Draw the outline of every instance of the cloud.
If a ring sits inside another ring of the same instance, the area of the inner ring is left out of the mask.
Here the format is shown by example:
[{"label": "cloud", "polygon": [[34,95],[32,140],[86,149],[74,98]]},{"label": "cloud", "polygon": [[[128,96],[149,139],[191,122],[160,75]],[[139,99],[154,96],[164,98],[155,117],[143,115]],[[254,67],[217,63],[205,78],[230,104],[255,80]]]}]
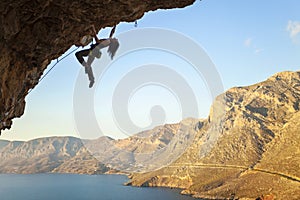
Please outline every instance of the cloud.
[{"label": "cloud", "polygon": [[244,45],[247,47],[250,47],[252,43],[252,38],[248,38],[244,41]]},{"label": "cloud", "polygon": [[288,23],[286,30],[289,32],[291,38],[294,39],[295,39],[300,32],[300,21],[295,21],[289,20]]},{"label": "cloud", "polygon": [[254,53],[257,54],[261,53],[261,52],[265,50],[261,48],[258,48],[256,44],[254,43],[252,38],[248,37],[250,38],[245,39],[244,44],[246,47],[251,49],[251,51],[252,49]]},{"label": "cloud", "polygon": [[254,53],[257,54],[261,53],[261,52],[265,50],[261,48],[259,49],[255,49]]}]

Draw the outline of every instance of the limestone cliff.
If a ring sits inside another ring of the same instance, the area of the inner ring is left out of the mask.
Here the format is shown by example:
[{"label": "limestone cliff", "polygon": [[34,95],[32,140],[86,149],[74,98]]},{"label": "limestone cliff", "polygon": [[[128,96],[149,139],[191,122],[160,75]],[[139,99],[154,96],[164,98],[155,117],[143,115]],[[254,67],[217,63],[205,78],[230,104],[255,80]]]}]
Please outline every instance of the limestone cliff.
[{"label": "limestone cliff", "polygon": [[61,1],[51,0],[9,0],[0,2],[0,12],[1,14],[0,27],[0,131],[11,127],[13,118],[19,117],[23,114],[25,105],[25,97],[30,89],[36,85],[43,72],[47,66],[52,60],[57,58],[65,52],[74,44],[78,42],[82,36],[90,34],[90,26],[94,25],[97,30],[126,21],[131,22],[142,17],[145,12],[158,9],[166,9],[183,7],[191,4],[196,0],[147,0],[143,1],[137,0],[65,0]]},{"label": "limestone cliff", "polygon": [[192,195],[196,197],[212,199],[235,199],[246,198],[255,199],[260,196],[272,194],[277,199],[300,199],[300,133],[299,113],[300,91],[300,72],[283,72],[275,75],[263,82],[247,87],[232,88],[217,98],[212,107],[208,120],[202,121],[203,125],[199,130],[193,143],[181,157],[169,166],[153,172],[133,175],[131,184],[139,186],[156,186],[177,187],[185,189],[183,193]]}]

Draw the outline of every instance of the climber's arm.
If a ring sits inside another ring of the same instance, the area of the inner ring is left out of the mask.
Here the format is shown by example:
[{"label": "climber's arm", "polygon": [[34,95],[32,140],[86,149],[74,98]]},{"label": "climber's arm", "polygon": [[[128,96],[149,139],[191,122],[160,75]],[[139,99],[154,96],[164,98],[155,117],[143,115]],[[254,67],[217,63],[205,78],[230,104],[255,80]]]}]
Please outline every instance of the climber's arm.
[{"label": "climber's arm", "polygon": [[98,43],[100,42],[100,41],[98,37],[97,38],[97,33],[94,25],[91,26],[93,32],[93,36],[97,44]]},{"label": "climber's arm", "polygon": [[111,31],[110,34],[109,38],[110,37],[111,39],[114,34],[116,29],[116,24]]}]

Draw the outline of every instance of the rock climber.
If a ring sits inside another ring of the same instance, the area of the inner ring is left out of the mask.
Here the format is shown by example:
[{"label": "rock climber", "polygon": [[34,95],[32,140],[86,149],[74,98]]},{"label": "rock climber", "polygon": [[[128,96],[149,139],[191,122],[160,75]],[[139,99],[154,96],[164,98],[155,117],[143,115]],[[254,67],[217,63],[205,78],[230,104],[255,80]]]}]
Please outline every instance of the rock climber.
[{"label": "rock climber", "polygon": [[[115,55],[115,54],[119,47],[119,43],[117,39],[116,38],[112,38],[115,32],[116,26],[114,26],[110,33],[110,34],[109,38],[99,40],[94,26],[92,26],[93,30],[93,36],[95,40],[95,44],[91,44],[89,49],[82,50],[75,53],[77,59],[81,64],[81,65],[85,67],[85,73],[87,73],[90,82],[89,87],[90,88],[92,87],[95,81],[91,65],[93,62],[95,58],[101,58],[102,52],[101,54],[101,49],[108,47],[108,53],[112,60]],[[90,37],[88,36],[84,36],[87,38],[82,38],[83,41],[80,41],[80,44],[77,46],[85,46],[83,45],[90,41]],[[85,62],[84,57],[88,57],[86,62]]]}]

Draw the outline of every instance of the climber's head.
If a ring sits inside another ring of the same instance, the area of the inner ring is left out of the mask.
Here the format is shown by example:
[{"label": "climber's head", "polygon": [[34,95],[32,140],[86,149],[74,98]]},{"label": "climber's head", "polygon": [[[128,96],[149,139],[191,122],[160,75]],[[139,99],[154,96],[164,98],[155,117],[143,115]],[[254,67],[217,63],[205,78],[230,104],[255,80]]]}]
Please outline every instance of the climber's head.
[{"label": "climber's head", "polygon": [[111,37],[109,46],[108,51],[109,56],[110,54],[111,59],[114,59],[112,58],[116,55],[115,54],[119,47],[119,44],[118,39],[114,38],[112,38]]}]

